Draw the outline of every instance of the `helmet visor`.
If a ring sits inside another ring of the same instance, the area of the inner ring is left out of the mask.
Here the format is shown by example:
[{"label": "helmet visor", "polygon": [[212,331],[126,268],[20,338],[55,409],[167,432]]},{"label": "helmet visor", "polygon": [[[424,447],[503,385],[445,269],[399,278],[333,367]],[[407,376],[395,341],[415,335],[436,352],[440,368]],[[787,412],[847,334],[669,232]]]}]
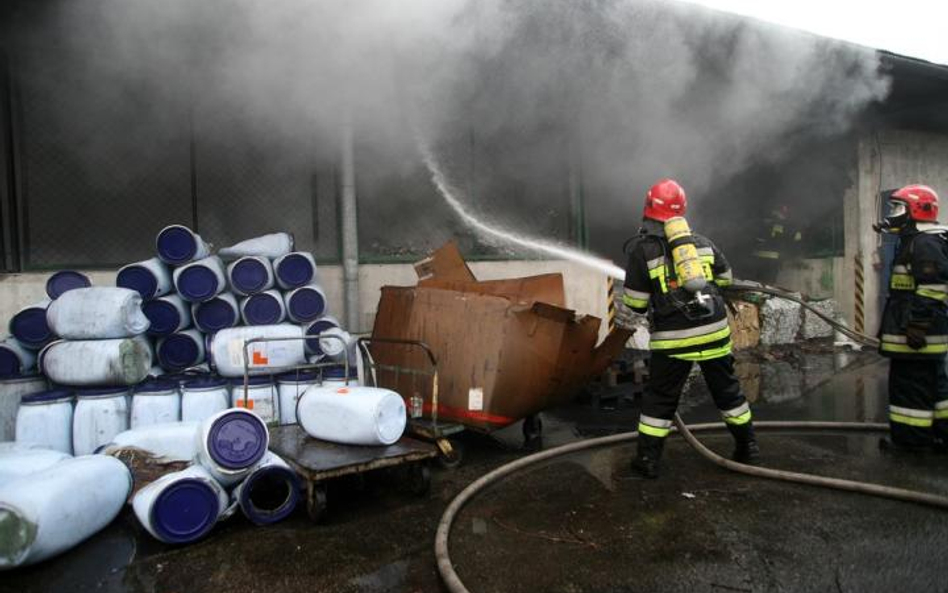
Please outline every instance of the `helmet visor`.
[{"label": "helmet visor", "polygon": [[885,218],[892,219],[896,219],[906,214],[907,210],[906,204],[904,202],[895,200],[888,200],[886,206]]}]

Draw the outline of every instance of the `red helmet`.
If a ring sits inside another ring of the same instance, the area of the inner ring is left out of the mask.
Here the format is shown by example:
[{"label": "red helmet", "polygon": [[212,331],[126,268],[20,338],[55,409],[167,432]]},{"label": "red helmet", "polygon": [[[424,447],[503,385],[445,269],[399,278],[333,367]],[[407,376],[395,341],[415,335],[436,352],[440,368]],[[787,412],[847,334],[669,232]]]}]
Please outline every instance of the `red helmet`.
[{"label": "red helmet", "polygon": [[646,196],[643,217],[663,222],[673,217],[685,215],[687,204],[685,191],[675,180],[665,178],[659,181],[650,188]]},{"label": "red helmet", "polygon": [[889,200],[904,202],[907,207],[909,217],[915,222],[936,222],[938,217],[938,195],[930,186],[914,184],[905,186],[892,193]]}]

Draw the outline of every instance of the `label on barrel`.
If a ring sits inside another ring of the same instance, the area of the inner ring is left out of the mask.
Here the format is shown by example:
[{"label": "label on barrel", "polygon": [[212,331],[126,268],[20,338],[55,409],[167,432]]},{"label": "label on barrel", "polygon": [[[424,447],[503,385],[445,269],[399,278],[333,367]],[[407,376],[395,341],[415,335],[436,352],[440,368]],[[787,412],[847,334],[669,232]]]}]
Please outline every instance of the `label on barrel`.
[{"label": "label on barrel", "polygon": [[472,411],[483,411],[483,388],[472,388],[469,390],[468,401],[468,409]]}]

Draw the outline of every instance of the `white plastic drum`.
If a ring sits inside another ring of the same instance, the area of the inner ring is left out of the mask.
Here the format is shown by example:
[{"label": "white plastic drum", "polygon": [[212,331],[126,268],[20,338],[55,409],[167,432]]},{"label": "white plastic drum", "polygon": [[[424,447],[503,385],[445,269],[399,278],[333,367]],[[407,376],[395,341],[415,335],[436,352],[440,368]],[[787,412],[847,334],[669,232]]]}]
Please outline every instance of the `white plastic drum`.
[{"label": "white plastic drum", "polygon": [[140,294],[143,300],[150,300],[168,294],[173,288],[171,273],[166,265],[158,256],[150,259],[129,264],[118,270],[116,277],[116,286],[136,291]]},{"label": "white plastic drum", "polygon": [[292,251],[294,246],[293,236],[289,233],[279,232],[249,239],[228,247],[222,248],[218,252],[221,257],[229,261],[247,256],[261,256],[271,259],[278,258]]},{"label": "white plastic drum", "polygon": [[8,327],[10,333],[25,347],[32,350],[39,350],[56,338],[55,334],[49,327],[46,314],[48,306],[51,302],[48,298],[44,300],[21,309],[11,318]]},{"label": "white plastic drum", "polygon": [[318,285],[312,284],[288,291],[283,295],[288,317],[294,322],[302,324],[312,322],[323,316],[327,309],[326,295]]},{"label": "white plastic drum", "polygon": [[297,424],[296,408],[299,397],[310,387],[318,383],[318,374],[314,371],[302,370],[282,374],[277,377],[277,387],[279,402],[279,424],[284,425]]},{"label": "white plastic drum", "polygon": [[84,388],[76,392],[77,400],[73,418],[73,449],[75,456],[95,453],[98,448],[111,442],[115,436],[128,429],[128,406],[126,397],[129,392],[128,388]]},{"label": "white plastic drum", "polygon": [[177,383],[165,380],[147,381],[135,388],[132,400],[130,419],[130,426],[132,430],[151,425],[179,422],[181,410],[181,401]]},{"label": "white plastic drum", "polygon": [[205,361],[205,340],[203,334],[195,329],[181,331],[160,340],[157,345],[156,352],[159,366],[170,372],[180,371],[200,364]]},{"label": "white plastic drum", "polygon": [[346,359],[350,351],[354,346],[354,340],[348,332],[339,328],[330,328],[320,334],[319,343],[319,348],[326,358],[333,361],[342,361]]},{"label": "white plastic drum", "polygon": [[190,327],[192,322],[190,305],[177,294],[170,294],[145,302],[142,306],[143,313],[150,320],[150,326],[147,333],[152,336],[163,337]]},{"label": "white plastic drum", "polygon": [[103,448],[102,453],[111,454],[117,450],[125,448],[132,448],[144,450],[158,458],[159,462],[189,461],[193,460],[196,454],[196,434],[199,426],[198,422],[171,422],[173,423],[155,424],[125,431],[115,436],[110,443]]},{"label": "white plastic drum", "polygon": [[291,514],[299,501],[301,488],[299,478],[284,460],[273,453],[268,451],[256,468],[234,489],[233,498],[239,505],[245,516],[254,523],[258,525],[272,524],[282,520]]},{"label": "white plastic drum", "polygon": [[201,237],[185,226],[179,225],[170,225],[161,230],[156,238],[156,250],[160,259],[169,265],[178,266],[207,257],[210,253],[210,247]]},{"label": "white plastic drum", "polygon": [[253,343],[248,346],[249,370],[251,374],[265,374],[276,368],[305,364],[306,360],[302,330],[299,326],[287,324],[278,325],[239,327],[223,330],[215,334],[211,342],[211,357],[219,375],[226,377],[243,377],[244,361],[244,347],[245,341],[256,338],[275,338],[279,341]]},{"label": "white plastic drum", "polygon": [[15,437],[16,418],[22,396],[41,392],[47,390],[47,383],[44,377],[37,375],[7,379],[0,379],[0,441],[12,441]]},{"label": "white plastic drum", "polygon": [[306,352],[311,355],[318,356],[323,356],[324,354],[319,345],[319,341],[318,336],[329,329],[340,327],[340,322],[334,317],[328,314],[305,326],[304,330],[305,336],[314,336],[306,341]]},{"label": "white plastic drum", "polygon": [[43,448],[36,445],[7,442],[0,442],[0,484],[41,471],[65,459],[73,457],[64,452]]},{"label": "white plastic drum", "polygon": [[228,383],[225,379],[217,378],[202,378],[184,382],[182,390],[181,417],[182,421],[202,421],[230,407],[230,393]]},{"label": "white plastic drum", "polygon": [[234,295],[228,292],[224,292],[207,301],[192,304],[191,311],[195,326],[202,332],[210,334],[238,325],[241,319],[239,305]]},{"label": "white plastic drum", "polygon": [[175,269],[173,273],[173,281],[178,294],[188,302],[202,302],[212,298],[225,290],[227,286],[225,269],[222,260],[217,256],[210,256],[190,263]]},{"label": "white plastic drum", "polygon": [[133,385],[142,381],[148,374],[152,366],[152,349],[147,339],[141,336],[132,338],[103,340],[71,341],[60,341],[49,345],[40,353],[39,362],[41,370],[52,382],[64,385],[84,386],[103,385]]},{"label": "white plastic drum", "polygon": [[23,396],[16,418],[16,442],[25,445],[32,444],[69,454],[73,454],[73,392],[62,389],[58,389]]},{"label": "white plastic drum", "polygon": [[273,287],[275,283],[271,260],[262,256],[245,256],[233,262],[227,266],[227,273],[231,288],[238,295],[245,296],[265,291]]},{"label": "white plastic drum", "polygon": [[284,321],[286,317],[286,310],[283,297],[278,290],[267,290],[241,299],[240,303],[241,315],[246,325],[275,325]]},{"label": "white plastic drum", "polygon": [[132,488],[132,476],[125,464],[114,457],[95,455],[63,460],[25,479],[15,480],[0,485],[0,523],[3,527],[3,544],[0,548],[0,570],[36,563],[70,549],[107,526],[121,511]]},{"label": "white plastic drum", "polygon": [[279,418],[279,397],[272,379],[268,376],[251,376],[245,390],[243,378],[232,379],[232,406],[239,408],[245,408],[252,411],[267,423],[277,422]]},{"label": "white plastic drum", "polygon": [[289,290],[314,283],[316,278],[317,268],[314,258],[310,252],[297,251],[276,259],[273,263],[274,272],[279,287],[285,290]]},{"label": "white plastic drum", "polygon": [[109,287],[91,287],[72,290],[64,294],[50,304],[47,311],[47,321],[51,330],[62,338],[73,340],[98,339],[109,339],[129,337],[145,333],[151,323],[142,311],[142,297],[135,291],[123,288]]},{"label": "white plastic drum", "polygon": [[310,387],[300,399],[297,410],[300,425],[309,435],[322,440],[351,445],[390,445],[399,440],[404,432],[407,420],[405,405],[401,397],[395,392],[385,389],[349,385],[333,386],[324,385]]},{"label": "white plastic drum", "polygon": [[178,544],[194,542],[205,536],[211,530],[228,507],[230,497],[203,466],[195,465],[180,471],[165,475],[138,491],[132,501],[133,510],[138,520],[153,537],[165,543]]},{"label": "white plastic drum", "polygon": [[233,408],[221,412],[205,420],[201,425],[196,436],[197,461],[209,471],[217,481],[226,487],[236,484],[245,478],[260,461],[267,451],[269,443],[269,435],[266,425],[259,416],[247,410]]}]

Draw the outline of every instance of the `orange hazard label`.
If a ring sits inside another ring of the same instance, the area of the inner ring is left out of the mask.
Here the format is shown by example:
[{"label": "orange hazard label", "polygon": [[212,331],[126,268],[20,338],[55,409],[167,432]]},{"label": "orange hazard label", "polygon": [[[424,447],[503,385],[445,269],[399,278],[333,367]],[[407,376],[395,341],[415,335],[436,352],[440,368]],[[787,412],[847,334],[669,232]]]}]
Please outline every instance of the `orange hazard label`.
[{"label": "orange hazard label", "polygon": [[254,400],[247,400],[246,403],[243,399],[237,400],[237,408],[245,408],[253,411],[254,405]]},{"label": "orange hazard label", "polygon": [[338,394],[343,394],[341,395],[349,394],[349,390],[345,388],[339,388],[341,389],[337,389],[336,392]]},{"label": "orange hazard label", "polygon": [[255,365],[267,365],[269,361],[268,357],[262,353],[254,350],[252,358],[252,363]]}]

